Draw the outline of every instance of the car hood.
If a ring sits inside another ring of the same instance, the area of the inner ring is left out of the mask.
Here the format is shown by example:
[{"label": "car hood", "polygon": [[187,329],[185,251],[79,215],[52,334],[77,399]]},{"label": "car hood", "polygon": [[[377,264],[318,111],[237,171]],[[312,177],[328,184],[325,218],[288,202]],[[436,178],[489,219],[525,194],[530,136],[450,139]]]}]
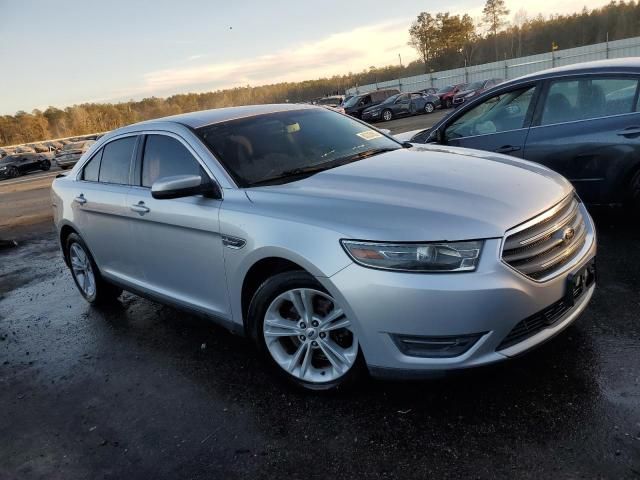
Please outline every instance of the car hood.
[{"label": "car hood", "polygon": [[544,211],[560,201],[572,191],[572,185],[560,175],[540,165],[506,156],[473,150],[425,146],[400,149],[319,173],[308,178],[282,185],[248,188],[246,192],[258,214],[283,217],[302,224],[320,225],[338,232],[348,238],[387,241],[458,240],[501,237],[509,229]]},{"label": "car hood", "polygon": [[467,90],[458,92],[455,96],[458,97],[465,96],[472,93],[476,93],[482,90],[480,89],[470,89],[472,90]]}]

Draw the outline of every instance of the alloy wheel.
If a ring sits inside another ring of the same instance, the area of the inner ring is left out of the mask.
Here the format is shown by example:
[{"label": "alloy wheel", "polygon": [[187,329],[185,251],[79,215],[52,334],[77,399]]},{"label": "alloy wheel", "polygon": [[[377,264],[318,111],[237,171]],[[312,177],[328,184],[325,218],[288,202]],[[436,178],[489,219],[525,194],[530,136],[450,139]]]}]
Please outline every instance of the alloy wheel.
[{"label": "alloy wheel", "polygon": [[73,243],[70,248],[69,253],[69,258],[71,265],[72,272],[78,286],[86,297],[90,298],[94,296],[96,292],[96,282],[94,273],[88,255],[78,243]]},{"label": "alloy wheel", "polygon": [[428,113],[432,113],[434,110],[434,106],[433,104],[428,102],[425,106],[425,112]]},{"label": "alloy wheel", "polygon": [[390,121],[392,118],[392,112],[388,110],[385,110],[383,113],[383,119],[386,121]]},{"label": "alloy wheel", "polygon": [[263,333],[267,350],[279,366],[291,375],[300,380],[313,383],[325,383],[334,381],[345,375],[355,364],[358,354],[358,342],[350,320],[332,297],[324,292],[309,288],[298,288],[281,293],[272,301],[265,314],[263,326]]}]

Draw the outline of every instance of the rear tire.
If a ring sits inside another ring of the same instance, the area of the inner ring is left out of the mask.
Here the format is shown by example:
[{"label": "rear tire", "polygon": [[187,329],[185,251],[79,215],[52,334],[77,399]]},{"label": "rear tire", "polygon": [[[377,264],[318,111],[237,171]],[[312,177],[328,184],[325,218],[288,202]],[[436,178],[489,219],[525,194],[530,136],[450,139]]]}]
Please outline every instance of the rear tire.
[{"label": "rear tire", "polygon": [[96,264],[88,248],[80,236],[75,233],[71,233],[67,238],[65,244],[65,256],[75,283],[79,291],[88,303],[95,305],[110,303],[116,300],[118,296],[122,293],[121,289],[105,281],[102,277]]},{"label": "rear tire", "polygon": [[435,109],[435,107],[433,103],[429,102],[425,103],[424,112],[428,114],[432,113]]},{"label": "rear tire", "polygon": [[302,271],[289,271],[275,275],[264,282],[253,295],[248,314],[248,329],[260,352],[278,374],[287,381],[306,390],[321,391],[347,388],[357,382],[366,370],[353,325],[336,301],[326,291],[312,275]]},{"label": "rear tire", "polygon": [[47,171],[51,168],[51,164],[49,160],[43,160],[40,167],[43,171]]}]

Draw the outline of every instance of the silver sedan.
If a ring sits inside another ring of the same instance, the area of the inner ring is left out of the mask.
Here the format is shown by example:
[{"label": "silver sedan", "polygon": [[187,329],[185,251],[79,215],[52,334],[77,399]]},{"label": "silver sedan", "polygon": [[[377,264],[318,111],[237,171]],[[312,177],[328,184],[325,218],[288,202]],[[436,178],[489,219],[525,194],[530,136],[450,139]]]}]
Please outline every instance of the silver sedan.
[{"label": "silver sedan", "polygon": [[205,111],[146,122],[116,130],[98,140],[67,176],[53,181],[54,214],[64,258],[83,297],[92,304],[115,300],[124,289],[210,318],[234,332],[251,337],[276,372],[308,389],[328,389],[351,383],[364,373],[397,378],[420,377],[506,360],[545,341],[570,325],[587,306],[595,287],[596,236],[590,216],[566,179],[544,167],[502,155],[445,147],[418,147],[401,143],[357,120],[323,108],[297,105],[266,105]]}]

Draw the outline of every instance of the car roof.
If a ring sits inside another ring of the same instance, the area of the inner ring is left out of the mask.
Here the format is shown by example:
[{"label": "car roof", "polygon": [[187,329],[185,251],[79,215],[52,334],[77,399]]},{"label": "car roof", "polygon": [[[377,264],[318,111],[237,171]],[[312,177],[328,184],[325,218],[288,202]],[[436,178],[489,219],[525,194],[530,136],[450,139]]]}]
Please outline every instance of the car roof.
[{"label": "car roof", "polygon": [[591,61],[552,68],[525,75],[512,80],[507,81],[500,85],[501,87],[524,81],[545,79],[557,76],[578,74],[597,73],[640,73],[640,57],[630,57],[625,58]]},{"label": "car roof", "polygon": [[271,113],[308,109],[321,109],[322,107],[300,104],[267,104],[265,105],[255,105],[221,108],[194,112],[170,116],[146,121],[134,124],[128,127],[123,127],[126,129],[133,129],[140,126],[151,127],[155,124],[171,122],[181,124],[191,128],[199,128],[207,125],[253,116]]}]

